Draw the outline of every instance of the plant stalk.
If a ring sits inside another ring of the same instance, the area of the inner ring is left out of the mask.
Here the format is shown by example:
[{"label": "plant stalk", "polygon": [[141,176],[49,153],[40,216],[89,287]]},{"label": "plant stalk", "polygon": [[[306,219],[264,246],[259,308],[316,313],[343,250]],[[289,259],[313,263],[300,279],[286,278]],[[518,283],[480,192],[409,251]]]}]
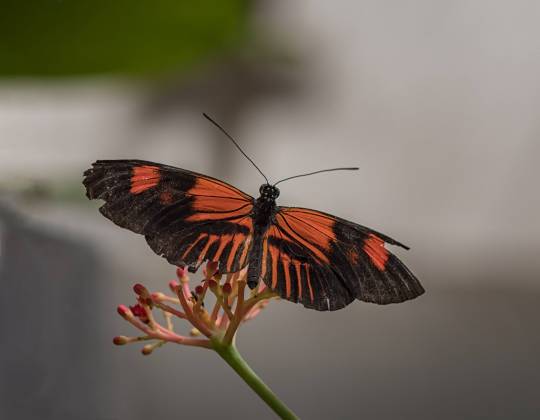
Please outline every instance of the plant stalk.
[{"label": "plant stalk", "polygon": [[212,342],[212,347],[250,387],[280,418],[288,420],[298,420],[298,418],[258,376],[241,356],[234,344],[226,344],[215,339]]}]

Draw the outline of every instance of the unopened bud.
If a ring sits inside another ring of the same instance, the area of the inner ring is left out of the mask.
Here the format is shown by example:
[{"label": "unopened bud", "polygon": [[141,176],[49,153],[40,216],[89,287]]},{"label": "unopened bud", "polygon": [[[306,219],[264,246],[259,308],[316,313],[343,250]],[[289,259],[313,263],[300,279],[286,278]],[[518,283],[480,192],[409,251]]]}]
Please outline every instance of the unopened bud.
[{"label": "unopened bud", "polygon": [[113,338],[113,343],[116,345],[124,345],[128,343],[130,341],[128,337],[124,336],[117,336]]},{"label": "unopened bud", "polygon": [[146,345],[142,348],[141,353],[146,356],[149,355],[153,352],[154,348],[155,347],[151,344],[147,344],[149,345]]},{"label": "unopened bud", "polygon": [[186,278],[187,276],[187,271],[185,266],[183,267],[178,267],[176,271],[177,277],[182,280]]},{"label": "unopened bud", "polygon": [[213,276],[217,271],[219,262],[217,261],[209,261],[206,266],[205,273],[206,277],[209,278]]},{"label": "unopened bud", "polygon": [[127,306],[123,305],[119,305],[117,308],[118,313],[125,319],[127,319],[133,317],[133,315],[131,311]]},{"label": "unopened bud", "polygon": [[223,293],[227,295],[231,293],[232,291],[232,287],[230,283],[225,283],[222,287],[222,289]]},{"label": "unopened bud", "polygon": [[199,285],[195,287],[195,294],[199,296],[203,294],[204,290],[203,286]]},{"label": "unopened bud", "polygon": [[196,336],[200,336],[201,334],[201,332],[196,328],[192,328],[190,332],[190,335],[196,337]]},{"label": "unopened bud", "polygon": [[149,294],[148,289],[147,291],[146,287],[141,284],[138,283],[133,286],[134,293],[135,292],[137,295],[142,296],[148,296]]},{"label": "unopened bud", "polygon": [[169,282],[169,287],[172,292],[176,293],[178,288],[181,285],[176,281],[174,280]]},{"label": "unopened bud", "polygon": [[151,294],[151,297],[152,301],[157,302],[158,302],[162,301],[165,296],[163,293],[159,292],[155,292]]},{"label": "unopened bud", "polygon": [[218,284],[215,280],[211,279],[207,280],[208,287],[212,290],[215,290],[213,289],[217,288]]}]

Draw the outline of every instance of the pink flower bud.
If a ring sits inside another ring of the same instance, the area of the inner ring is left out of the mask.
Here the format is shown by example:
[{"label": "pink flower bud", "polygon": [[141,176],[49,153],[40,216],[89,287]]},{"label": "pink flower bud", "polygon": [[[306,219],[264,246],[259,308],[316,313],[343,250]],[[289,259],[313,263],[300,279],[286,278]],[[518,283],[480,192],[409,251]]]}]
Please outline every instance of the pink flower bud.
[{"label": "pink flower bud", "polygon": [[174,280],[169,282],[169,287],[172,292],[176,293],[177,289],[180,285],[177,281]]},{"label": "pink flower bud", "polygon": [[129,308],[124,305],[119,305],[117,309],[118,313],[125,319],[127,319],[133,316],[133,314],[130,310]]},{"label": "pink flower bud", "polygon": [[232,287],[230,283],[225,283],[222,287],[222,289],[223,293],[227,295],[231,293],[232,291]]},{"label": "pink flower bud", "polygon": [[187,270],[186,266],[182,267],[178,267],[176,271],[177,277],[180,279],[182,279],[186,277],[187,275]]},{"label": "pink flower bud", "polygon": [[201,295],[203,294],[204,290],[203,286],[199,285],[195,287],[195,293],[200,296]]},{"label": "pink flower bud", "polygon": [[209,261],[206,266],[205,272],[205,276],[208,277],[212,277],[217,271],[219,262],[217,261]]},{"label": "pink flower bud", "polygon": [[163,293],[159,292],[155,292],[151,294],[151,300],[155,302],[160,302],[166,296]]},{"label": "pink flower bud", "polygon": [[142,296],[148,296],[149,294],[148,290],[141,284],[138,283],[133,286],[134,293],[135,292],[137,295]]}]

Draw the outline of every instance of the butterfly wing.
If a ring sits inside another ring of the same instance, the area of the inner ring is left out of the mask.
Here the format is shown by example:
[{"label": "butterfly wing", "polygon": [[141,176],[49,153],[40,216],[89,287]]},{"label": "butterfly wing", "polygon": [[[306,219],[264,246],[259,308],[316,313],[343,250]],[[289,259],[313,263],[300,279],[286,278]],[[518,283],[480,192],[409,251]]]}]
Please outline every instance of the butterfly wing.
[{"label": "butterfly wing", "polygon": [[319,310],[337,310],[349,304],[355,299],[381,304],[397,303],[414,298],[422,294],[424,290],[417,279],[401,261],[384,247],[385,243],[408,248],[393,239],[370,229],[319,211],[293,207],[280,207],[276,215],[274,224],[268,229],[263,243],[262,266],[261,277],[267,286],[279,293],[281,297],[294,302],[299,302],[307,307]]},{"label": "butterfly wing", "polygon": [[253,198],[228,184],[213,178],[175,167],[139,160],[100,160],[84,173],[84,182],[88,198],[105,200],[105,204],[99,209],[101,213],[118,225],[143,235],[154,252],[164,257],[172,264],[182,266],[187,265],[193,272],[205,261],[219,261],[220,272],[236,272],[246,265],[253,232],[253,225],[251,216]]}]

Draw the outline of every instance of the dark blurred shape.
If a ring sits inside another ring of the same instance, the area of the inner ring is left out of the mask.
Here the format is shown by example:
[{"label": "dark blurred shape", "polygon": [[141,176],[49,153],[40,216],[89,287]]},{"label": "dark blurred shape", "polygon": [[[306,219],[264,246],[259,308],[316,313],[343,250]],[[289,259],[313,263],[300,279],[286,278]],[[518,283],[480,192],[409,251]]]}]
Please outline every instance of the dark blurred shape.
[{"label": "dark blurred shape", "polygon": [[2,2],[2,10],[0,14],[0,76],[63,76],[97,74],[120,74],[145,75],[183,70],[211,55],[235,48],[246,35],[250,0],[226,0],[219,2],[209,0],[189,1],[166,0],[146,1],[95,1],[85,0],[73,1],[35,0],[27,1],[7,0]]},{"label": "dark blurred shape", "polygon": [[[289,106],[290,102],[300,100],[306,93],[310,83],[303,72],[304,64],[301,57],[286,49],[265,44],[263,41],[258,41],[233,56],[229,56],[213,64],[186,78],[172,78],[149,95],[149,99],[143,104],[141,120],[148,124],[160,124],[165,119],[173,115],[181,116],[184,112],[194,109],[207,113],[218,120],[221,125],[235,137],[235,133],[250,110],[260,105],[275,101],[282,106]],[[215,167],[215,173],[224,176],[230,175],[227,171],[242,158],[221,132],[209,125],[208,133],[214,137],[213,156]],[[238,140],[244,145],[255,140],[243,138]]]},{"label": "dark blurred shape", "polygon": [[0,203],[0,321],[0,329],[8,334],[8,339],[1,340],[0,353],[0,419],[65,419],[69,418],[94,419],[99,406],[96,396],[97,389],[94,384],[100,376],[101,355],[92,344],[92,338],[101,324],[96,323],[95,302],[99,288],[97,259],[90,247],[81,241],[68,239],[27,223],[25,219]]}]

